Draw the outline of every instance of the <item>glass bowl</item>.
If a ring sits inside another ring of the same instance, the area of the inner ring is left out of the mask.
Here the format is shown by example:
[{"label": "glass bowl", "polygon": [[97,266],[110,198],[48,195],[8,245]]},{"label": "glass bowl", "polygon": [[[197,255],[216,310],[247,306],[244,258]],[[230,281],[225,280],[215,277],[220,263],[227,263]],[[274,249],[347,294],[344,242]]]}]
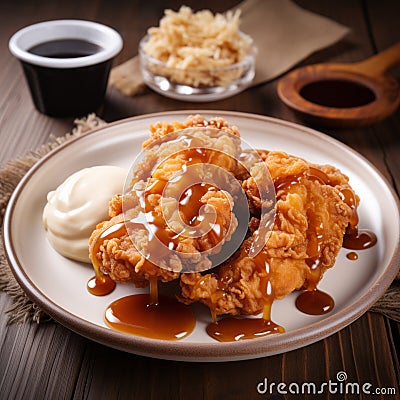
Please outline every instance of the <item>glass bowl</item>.
[{"label": "glass bowl", "polygon": [[196,102],[204,102],[218,100],[232,96],[246,89],[251,83],[255,75],[255,71],[256,47],[251,43],[248,48],[245,56],[240,62],[227,66],[210,69],[192,69],[174,68],[159,60],[150,56],[144,51],[144,47],[149,39],[149,35],[147,35],[140,41],[139,48],[139,53],[141,72],[145,83],[153,90],[167,97],[180,100]]}]

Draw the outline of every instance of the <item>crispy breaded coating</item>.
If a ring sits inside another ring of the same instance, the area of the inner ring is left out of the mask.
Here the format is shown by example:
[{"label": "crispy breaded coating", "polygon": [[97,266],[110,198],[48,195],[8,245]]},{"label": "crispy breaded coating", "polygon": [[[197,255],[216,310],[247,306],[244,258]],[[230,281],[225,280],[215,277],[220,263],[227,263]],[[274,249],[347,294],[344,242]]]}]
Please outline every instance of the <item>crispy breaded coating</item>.
[{"label": "crispy breaded coating", "polygon": [[[112,235],[98,245],[97,241],[107,230],[124,219],[119,215],[104,222],[100,223],[92,234],[90,240],[90,251],[92,260],[99,262],[101,271],[110,276],[115,282],[132,282],[138,287],[146,286],[151,279],[155,279],[165,282],[177,279],[182,268],[182,259],[169,252],[162,257],[158,263],[162,268],[146,260],[144,255],[149,247],[149,234],[144,226],[135,227],[130,230],[123,228],[116,235]],[[204,263],[212,263],[201,254],[205,252],[213,253],[217,252],[224,241],[214,235],[212,230],[197,238],[181,237],[175,250],[185,256],[184,263],[199,264],[199,269],[204,269]],[[218,191],[209,191],[200,199],[206,210],[210,205],[217,213],[222,231],[221,236],[225,240],[229,240],[237,224],[236,219],[232,215],[232,199],[229,194]],[[151,195],[150,203],[154,206],[155,216],[163,214],[171,226],[179,232],[182,228],[178,226],[181,222],[177,211],[178,207],[176,203],[171,202],[171,206],[167,205],[167,210],[161,208],[161,195]],[[161,243],[156,243],[156,250],[162,253]],[[125,226],[129,228],[129,223]]]},{"label": "crispy breaded coating", "polygon": [[204,117],[198,114],[189,116],[185,122],[158,122],[150,126],[149,130],[151,135],[149,139],[143,143],[142,147],[145,148],[154,142],[167,135],[170,133],[188,128],[197,127],[205,127],[219,129],[231,135],[240,136],[237,126],[230,126],[228,122],[222,118],[218,117],[212,118],[208,120]]},{"label": "crispy breaded coating", "polygon": [[[197,146],[186,148],[182,142],[177,141],[157,143],[155,149],[151,148],[152,143],[170,133],[187,127],[217,127],[233,135],[238,135],[237,129],[229,127],[225,120],[217,118],[209,121],[200,116],[189,117],[185,123],[161,123],[151,126],[152,137],[144,146],[149,147],[149,151],[137,167],[132,182],[132,190],[127,194],[114,196],[109,205],[110,220],[99,224],[90,239],[90,256],[93,264],[117,282],[131,282],[140,287],[147,285],[150,280],[170,281],[178,278],[181,271],[189,268],[194,271],[200,271],[211,267],[212,263],[208,257],[220,251],[225,241],[229,241],[237,226],[237,220],[233,212],[234,200],[229,192],[209,184],[201,184],[212,173],[215,180],[221,170],[230,173],[236,168],[236,156],[241,148],[227,135],[208,136],[201,130],[195,133],[194,140],[206,149],[197,151]],[[187,195],[190,203],[186,208],[179,202],[179,196]],[[218,171],[207,172],[206,165],[218,166]],[[196,167],[193,171],[188,169],[191,164]],[[178,193],[178,198],[171,195]],[[193,183],[196,179],[201,181]],[[200,233],[195,235],[196,230]]]},{"label": "crispy breaded coating", "polygon": [[118,236],[112,237],[102,242],[98,249],[95,249],[96,242],[101,234],[107,229],[122,221],[121,216],[117,216],[99,224],[91,236],[89,243],[92,262],[95,262],[94,257],[100,265],[101,272],[107,274],[116,282],[126,283],[132,282],[138,287],[146,287],[152,278],[165,282],[175,279],[179,277],[179,273],[159,268],[150,263],[146,263],[145,259],[132,243],[131,237],[127,231],[123,230]]},{"label": "crispy breaded coating", "polygon": [[[284,297],[295,290],[303,288],[313,289],[327,269],[332,267],[339,252],[346,229],[353,214],[353,210],[343,199],[342,190],[352,190],[348,183],[348,178],[338,170],[330,166],[319,166],[281,152],[263,152],[262,157],[269,170],[275,186],[277,199],[275,220],[273,227],[261,252],[254,259],[249,251],[257,234],[258,225],[253,217],[251,224],[253,235],[244,242],[234,257],[211,274],[182,274],[181,279],[181,300],[186,303],[201,301],[217,314],[256,314],[262,311],[267,301]],[[255,178],[258,166],[255,166],[251,176],[242,183],[249,200],[250,206],[260,214],[261,201]],[[273,292],[268,297],[265,291],[269,284]]]}]

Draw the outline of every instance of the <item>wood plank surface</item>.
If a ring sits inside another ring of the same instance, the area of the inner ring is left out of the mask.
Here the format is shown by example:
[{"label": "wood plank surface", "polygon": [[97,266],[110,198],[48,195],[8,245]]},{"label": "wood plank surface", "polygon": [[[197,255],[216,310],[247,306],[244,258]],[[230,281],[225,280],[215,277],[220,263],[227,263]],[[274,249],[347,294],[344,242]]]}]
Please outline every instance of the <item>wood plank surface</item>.
[{"label": "wood plank surface", "polygon": [[[399,399],[399,378],[400,326],[379,314],[368,313],[336,334],[309,346],[272,357],[229,363],[185,363],[146,358],[118,351],[89,340],[54,322],[17,324],[7,325],[5,312],[11,305],[10,297],[0,291],[0,399],[230,399],[315,399],[314,395],[303,396],[273,392],[273,397],[257,393],[257,385],[266,378],[271,382],[313,382],[318,385],[335,379],[339,371],[347,372],[347,382],[370,383],[373,388],[395,388],[397,395],[352,395],[325,393],[316,398],[339,399]],[[73,118],[50,118],[39,113],[33,107],[20,66],[6,48],[10,36],[21,27],[42,20],[64,18],[83,18],[101,22],[116,28],[124,38],[125,45],[115,64],[122,63],[137,53],[137,43],[148,27],[157,23],[165,8],[177,9],[182,3],[178,1],[100,0],[77,1],[79,0],[0,1],[0,163],[5,162],[47,142],[51,134],[59,137],[71,129]],[[340,43],[313,54],[299,65],[305,65],[316,62],[349,62],[362,60],[400,40],[398,21],[400,13],[400,2],[387,0],[320,0],[297,0],[300,6],[333,19],[351,28],[352,32]],[[337,130],[312,126],[354,148],[376,166],[399,193],[400,185],[400,110],[391,117],[372,127]],[[282,104],[276,94],[276,80],[250,89],[229,99],[201,104],[202,109],[234,110],[271,116],[308,125]],[[181,102],[161,97],[148,89],[140,96],[127,98],[112,87],[100,115],[107,121],[159,111],[199,109],[198,104]],[[201,7],[222,11],[236,5],[238,1],[222,1],[202,0]],[[192,0],[184,3],[199,10],[199,2]],[[396,78],[400,78],[399,68],[390,71]]]}]

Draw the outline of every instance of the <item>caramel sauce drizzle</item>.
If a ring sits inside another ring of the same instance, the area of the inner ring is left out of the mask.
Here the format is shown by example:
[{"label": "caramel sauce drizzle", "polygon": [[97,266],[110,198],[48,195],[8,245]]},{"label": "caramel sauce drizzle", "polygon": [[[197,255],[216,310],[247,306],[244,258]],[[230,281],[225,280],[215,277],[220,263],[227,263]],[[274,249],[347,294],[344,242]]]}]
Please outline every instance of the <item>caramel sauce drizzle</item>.
[{"label": "caramel sauce drizzle", "polygon": [[[100,265],[98,260],[96,256],[92,257],[92,262],[95,272],[95,276],[89,279],[87,283],[87,289],[92,295],[101,296],[106,295],[110,293],[114,290],[116,285],[114,281],[107,275],[101,272]],[[95,255],[99,252],[101,244],[106,240],[109,240],[115,237],[119,237],[127,231],[123,222],[120,222],[104,230],[98,237],[94,246],[93,254]]]},{"label": "caramel sauce drizzle", "polygon": [[[257,270],[260,274],[261,278],[259,290],[263,294],[264,300],[263,316],[260,318],[243,318],[227,317],[217,321],[215,310],[211,307],[213,322],[208,325],[206,330],[209,335],[220,342],[228,342],[258,338],[275,333],[281,333],[285,332],[284,328],[280,326],[271,320],[271,308],[274,297],[271,283],[269,279],[270,269],[266,253],[262,250],[257,255],[252,258]],[[218,289],[224,293],[224,286],[223,282]]]},{"label": "caramel sauce drizzle", "polygon": [[334,306],[334,301],[332,297],[328,294],[316,288],[312,290],[307,290],[301,293],[297,298],[295,302],[296,308],[306,314],[313,315],[322,315],[328,313],[333,310]]},{"label": "caramel sauce drizzle", "polygon": [[151,280],[150,278],[150,295],[149,300],[150,298],[150,305],[157,305],[159,301],[158,290],[158,282],[156,278],[152,278]]},{"label": "caramel sauce drizzle", "polygon": [[355,252],[350,252],[346,254],[346,257],[350,260],[354,261],[358,260],[358,254]]},{"label": "caramel sauce drizzle", "polygon": [[343,239],[343,247],[347,249],[354,250],[364,250],[373,247],[377,242],[377,238],[374,232],[366,229],[357,229],[353,232],[350,230],[346,233]]},{"label": "caramel sauce drizzle", "polygon": [[[301,311],[307,314],[316,315],[322,315],[331,311],[334,307],[334,301],[330,295],[317,289],[317,285],[321,277],[320,259],[319,256],[324,238],[324,229],[322,221],[320,221],[317,215],[309,213],[308,218],[310,227],[307,232],[308,243],[307,250],[309,257],[306,262],[310,269],[307,278],[307,289],[296,298],[296,307]],[[352,212],[350,219],[349,224],[343,239],[343,247],[354,250],[361,250],[371,247],[376,244],[377,240],[376,235],[371,231],[358,229],[359,218],[357,212],[357,202],[354,192],[348,188],[343,188],[340,193],[341,199],[351,208]],[[319,181],[323,184],[330,184],[329,177],[322,171],[316,168],[311,167],[308,173],[294,176],[286,177],[277,181],[275,186],[277,194],[281,188],[290,188],[290,186],[300,182],[305,176]],[[354,260],[358,259],[357,253],[352,252],[347,254],[347,258]]]},{"label": "caramel sauce drizzle", "polygon": [[116,285],[114,281],[107,275],[103,274],[98,275],[100,276],[94,276],[88,280],[87,285],[87,290],[93,295],[98,296],[102,296],[107,295],[113,291],[115,289]]},{"label": "caramel sauce drizzle", "polygon": [[[283,333],[285,329],[271,320],[271,308],[274,298],[272,285],[269,278],[270,268],[267,255],[263,249],[254,256],[254,245],[261,239],[260,228],[254,234],[253,246],[245,251],[252,258],[257,270],[262,277],[259,290],[264,296],[265,303],[262,318],[240,318],[228,317],[216,322],[215,305],[211,307],[213,322],[207,326],[207,333],[219,341],[235,341],[256,338],[275,333]],[[298,307],[302,306],[302,311],[314,314],[317,310],[322,314],[331,311],[334,304],[333,299],[327,294],[316,289],[316,286],[320,279],[321,273],[319,256],[324,237],[324,230],[323,225],[316,215],[310,213],[308,216],[310,227],[307,233],[308,243],[307,253],[310,257],[305,261],[310,268],[307,279],[310,287],[306,293],[312,293],[307,298],[299,296]],[[274,187],[277,194],[282,190],[289,190],[294,185],[301,183],[303,179],[310,178],[325,184],[329,184],[329,177],[322,171],[311,166],[308,171],[301,174],[279,177],[274,180]],[[222,284],[219,288],[219,297],[224,290]]]},{"label": "caramel sauce drizzle", "polygon": [[263,337],[275,333],[283,333],[285,332],[284,328],[275,323],[268,318],[237,318],[229,317],[220,320],[216,323],[209,324],[206,329],[208,335],[221,342],[229,342]]},{"label": "caramel sauce drizzle", "polygon": [[[136,191],[142,210],[137,217],[119,222],[105,229],[98,237],[92,249],[92,261],[95,272],[95,276],[88,281],[87,288],[90,293],[96,295],[107,295],[115,288],[115,284],[108,275],[102,273],[97,255],[106,241],[128,235],[133,229],[146,229],[149,237],[148,247],[145,261],[149,267],[157,267],[147,259],[156,254],[159,260],[166,256],[172,250],[176,250],[180,242],[180,238],[187,230],[177,234],[168,227],[166,221],[155,212],[148,199],[151,194],[162,194],[169,180],[153,178],[144,191]],[[200,200],[207,191],[216,190],[214,186],[204,183],[197,183],[187,188],[197,177],[189,173],[184,173],[176,178],[174,183],[178,188],[178,193],[183,192],[179,201],[179,210],[182,214],[185,222],[190,226],[199,226],[205,232],[209,231],[211,239],[215,242],[219,242],[223,239],[222,218],[216,214],[214,222],[207,214],[198,215],[202,205]],[[204,163],[213,156],[216,151],[210,149],[196,148],[190,148],[182,151],[182,156],[188,160],[185,166]],[[156,299],[152,296],[152,301]]]},{"label": "caramel sauce drizzle", "polygon": [[[362,250],[370,248],[374,246],[377,242],[377,238],[374,232],[366,229],[359,229],[358,226],[359,220],[356,208],[356,199],[354,194],[355,193],[348,189],[344,189],[341,193],[342,198],[344,202],[350,206],[352,210],[352,214],[349,225],[344,236],[343,241],[343,247],[347,249],[354,250]],[[354,252],[348,253],[353,254]],[[352,258],[354,261],[354,256]]]},{"label": "caramel sauce drizzle", "polygon": [[[307,290],[300,294],[297,298],[295,303],[297,308],[304,313],[312,315],[323,315],[333,310],[334,306],[334,300],[330,295],[316,288],[321,276],[320,261],[319,255],[324,238],[324,231],[322,223],[315,214],[308,216],[310,224],[310,228],[307,233],[308,242],[307,253],[310,257],[305,261],[310,268],[307,278],[308,284]],[[349,225],[343,239],[343,247],[349,249],[360,250],[372,247],[376,244],[377,240],[376,235],[372,232],[368,230],[358,230],[359,219],[356,208],[357,204],[354,192],[351,189],[343,188],[340,193],[341,199],[352,209],[352,214],[350,218]],[[282,189],[288,189],[293,185],[300,183],[305,176],[304,174],[300,174],[278,179],[274,182],[276,193]],[[306,174],[308,178],[312,178],[319,181],[324,184],[330,184],[329,177],[322,171],[316,168],[311,167]],[[346,256],[353,261],[359,258],[356,252],[350,252]]]},{"label": "caramel sauce drizzle", "polygon": [[[180,237],[184,234],[191,234],[191,227],[199,228],[197,232],[203,232],[208,234],[211,241],[218,244],[223,238],[223,219],[216,213],[209,214],[200,211],[203,205],[201,198],[209,191],[219,190],[212,185],[205,183],[190,184],[199,180],[197,176],[185,169],[190,165],[205,163],[220,152],[209,149],[192,147],[181,151],[182,155],[187,161],[182,168],[182,174],[173,178],[175,188],[181,195],[178,202],[180,212],[184,221],[189,226],[183,232],[175,233],[168,226],[166,221],[156,213],[149,200],[149,196],[153,194],[162,194],[169,180],[152,178],[144,191],[135,190],[142,209],[136,217],[129,220],[124,220],[104,229],[97,238],[92,248],[93,262],[95,277],[88,282],[87,288],[93,295],[101,295],[110,293],[114,289],[115,284],[108,275],[102,273],[97,256],[100,252],[106,241],[128,235],[135,229],[147,229],[149,239],[145,261],[148,270],[158,267],[149,260],[150,256],[156,255],[160,260],[172,250],[176,250],[180,242]],[[192,332],[196,321],[190,309],[175,299],[159,296],[157,278],[152,278],[150,282],[150,293],[127,296],[112,302],[107,308],[104,316],[106,324],[116,330],[132,334],[151,338],[167,340],[175,340],[184,338]],[[190,143],[195,145],[195,138]]]},{"label": "caramel sauce drizzle", "polygon": [[[330,295],[317,289],[317,285],[321,278],[322,271],[321,266],[321,259],[320,257],[325,237],[323,222],[317,213],[308,213],[307,217],[309,224],[308,229],[306,234],[307,238],[307,253],[308,257],[305,261],[309,268],[306,281],[307,283],[306,290],[298,296],[295,303],[297,308],[304,313],[312,315],[322,315],[331,311],[334,306],[334,300]],[[282,178],[278,178],[275,187],[277,192],[282,189],[289,190],[291,186],[302,182],[305,178],[314,180],[326,185],[330,185],[330,180],[327,174],[320,170],[314,167],[310,167],[306,172],[294,176],[290,176]]]},{"label": "caramel sauce drizzle", "polygon": [[104,319],[107,325],[113,329],[121,332],[154,339],[171,340],[177,340],[182,339],[190,334],[194,329],[196,322],[195,318],[189,307],[179,302],[173,298],[161,296],[157,296],[157,303],[153,303],[154,301],[149,294],[135,294],[118,299],[111,303],[107,308],[104,315]]}]

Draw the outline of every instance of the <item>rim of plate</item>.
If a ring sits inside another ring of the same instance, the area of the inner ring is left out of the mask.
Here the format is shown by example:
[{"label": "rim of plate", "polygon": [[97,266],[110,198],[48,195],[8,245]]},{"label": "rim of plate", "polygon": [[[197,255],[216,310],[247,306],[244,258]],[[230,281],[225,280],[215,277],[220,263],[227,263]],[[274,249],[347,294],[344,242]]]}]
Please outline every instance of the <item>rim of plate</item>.
[{"label": "rim of plate", "polygon": [[330,144],[352,154],[367,164],[385,184],[390,192],[400,214],[400,202],[395,192],[386,179],[376,167],[362,155],[340,141],[313,129],[294,123],[262,115],[241,112],[217,110],[182,110],[145,114],[116,121],[94,129],[57,147],[42,158],[30,169],[17,186],[10,199],[5,213],[3,227],[3,240],[6,253],[13,274],[30,299],[57,321],[68,328],[90,339],[113,348],[140,355],[171,360],[200,362],[244,360],[268,356],[296,349],[315,342],[335,333],[355,320],[368,310],[390,285],[397,273],[400,260],[400,236],[395,250],[386,268],[364,294],[364,295],[335,314],[301,328],[278,335],[273,335],[263,338],[233,342],[197,343],[159,340],[124,334],[90,322],[64,309],[50,299],[36,287],[27,274],[15,251],[12,239],[11,222],[16,204],[23,189],[32,176],[53,156],[71,144],[97,132],[115,126],[140,120],[167,116],[200,114],[244,118],[263,121],[270,124],[286,126],[312,136],[316,136]]}]

